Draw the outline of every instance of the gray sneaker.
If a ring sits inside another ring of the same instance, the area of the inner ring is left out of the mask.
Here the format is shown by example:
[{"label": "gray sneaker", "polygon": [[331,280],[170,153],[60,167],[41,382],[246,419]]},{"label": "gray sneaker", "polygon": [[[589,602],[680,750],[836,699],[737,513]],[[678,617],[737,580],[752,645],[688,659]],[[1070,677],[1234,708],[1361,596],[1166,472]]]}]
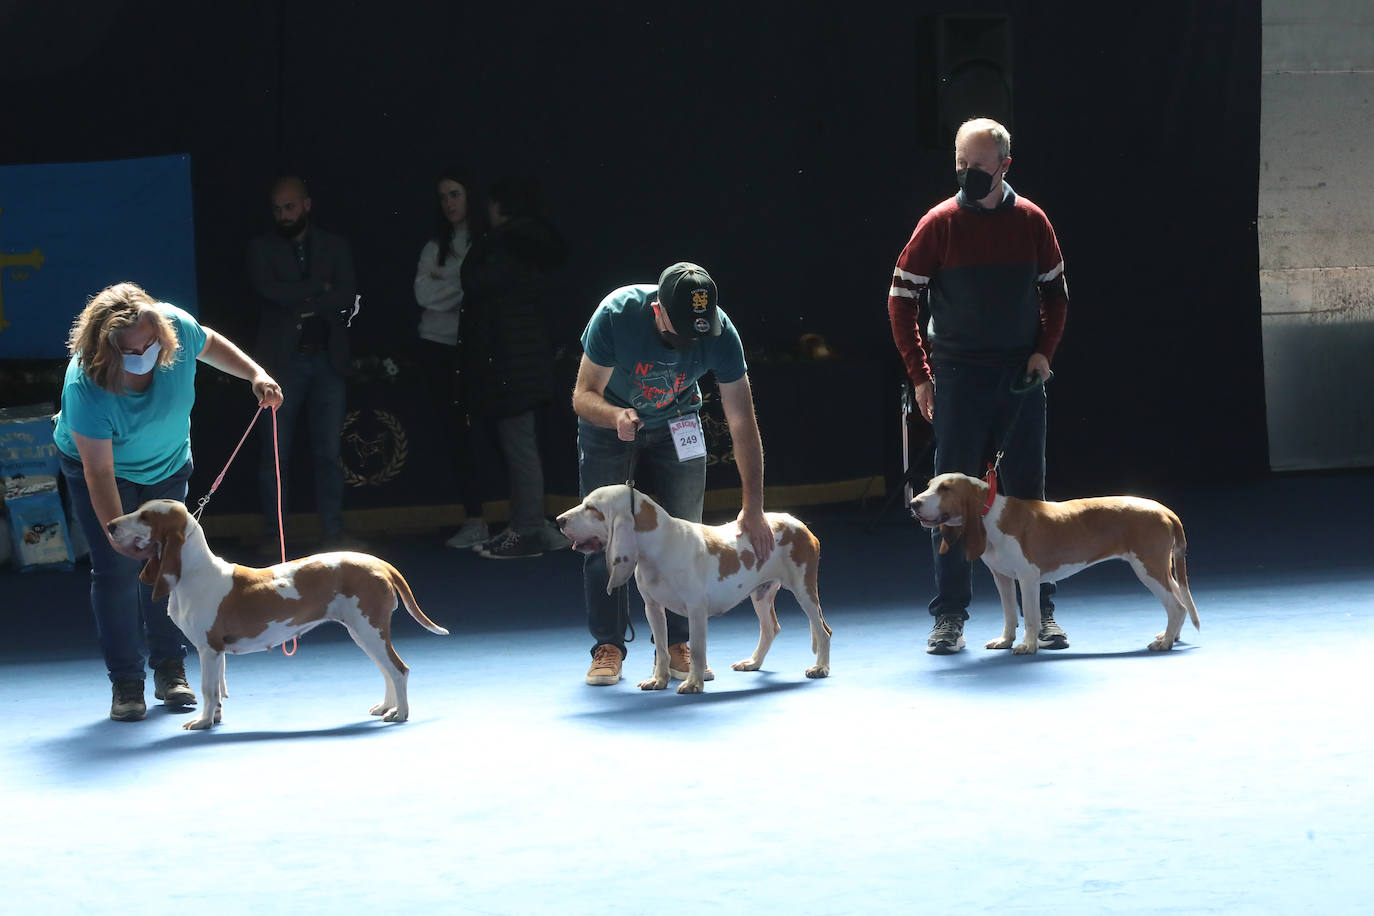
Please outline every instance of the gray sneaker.
[{"label": "gray sneaker", "polygon": [[1069,647],[1069,641],[1065,632],[1056,622],[1051,611],[1042,610],[1040,627],[1038,634],[1038,647],[1051,650],[1061,650]]},{"label": "gray sneaker", "polygon": [[962,634],[964,622],[962,617],[952,614],[944,614],[937,617],[934,625],[928,637],[927,646],[927,653],[945,655],[957,653],[965,647],[965,640]]},{"label": "gray sneaker", "polygon": [[444,546],[456,549],[477,549],[490,539],[489,527],[483,518],[470,518],[465,521],[458,531],[444,542]]},{"label": "gray sneaker", "polygon": [[568,549],[572,543],[570,539],[566,537],[554,522],[546,520],[543,533],[544,546],[547,551],[555,551]]},{"label": "gray sneaker", "polygon": [[112,683],[112,700],[109,718],[116,721],[142,721],[146,715],[146,704],[144,698],[144,681],[140,680],[120,680]]}]

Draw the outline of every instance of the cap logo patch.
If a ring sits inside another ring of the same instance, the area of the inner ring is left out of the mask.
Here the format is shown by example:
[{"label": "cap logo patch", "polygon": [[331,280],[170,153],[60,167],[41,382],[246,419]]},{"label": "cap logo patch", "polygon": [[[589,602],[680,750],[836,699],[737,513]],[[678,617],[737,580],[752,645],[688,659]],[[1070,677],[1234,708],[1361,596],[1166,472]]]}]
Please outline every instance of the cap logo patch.
[{"label": "cap logo patch", "polygon": [[707,290],[699,288],[692,292],[692,307],[693,311],[698,313],[705,312],[709,306],[709,298]]},{"label": "cap logo patch", "polygon": [[702,317],[697,317],[694,322],[694,326],[697,332],[701,334],[705,334],[709,332],[711,326],[709,321]]}]

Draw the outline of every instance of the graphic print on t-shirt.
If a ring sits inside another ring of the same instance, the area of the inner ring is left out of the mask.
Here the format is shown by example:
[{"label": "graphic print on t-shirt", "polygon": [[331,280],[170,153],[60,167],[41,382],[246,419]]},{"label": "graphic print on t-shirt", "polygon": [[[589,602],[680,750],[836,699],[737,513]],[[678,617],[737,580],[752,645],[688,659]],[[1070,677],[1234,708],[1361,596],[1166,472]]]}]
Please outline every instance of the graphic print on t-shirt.
[{"label": "graphic print on t-shirt", "polygon": [[668,408],[681,392],[694,384],[695,380],[675,366],[637,362],[632,378],[634,389],[633,407],[637,409],[649,407],[660,409]]}]

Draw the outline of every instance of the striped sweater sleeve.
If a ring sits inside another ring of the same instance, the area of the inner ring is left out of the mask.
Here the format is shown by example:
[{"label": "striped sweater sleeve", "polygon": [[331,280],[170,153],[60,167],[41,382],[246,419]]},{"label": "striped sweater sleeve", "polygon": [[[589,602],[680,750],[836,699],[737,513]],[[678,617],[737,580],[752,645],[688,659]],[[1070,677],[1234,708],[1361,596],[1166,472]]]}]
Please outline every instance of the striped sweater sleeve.
[{"label": "striped sweater sleeve", "polygon": [[925,296],[933,269],[929,266],[930,232],[928,218],[922,220],[899,257],[894,269],[888,299],[888,311],[894,342],[901,355],[908,375],[913,385],[920,385],[931,378],[926,346],[922,336],[920,322],[920,305]]},{"label": "striped sweater sleeve", "polygon": [[1037,288],[1041,302],[1041,325],[1035,350],[1051,362],[1062,337],[1067,319],[1068,301],[1067,285],[1064,270],[1064,260],[1054,231],[1048,219],[1044,219],[1037,257],[1040,272],[1037,277]]}]

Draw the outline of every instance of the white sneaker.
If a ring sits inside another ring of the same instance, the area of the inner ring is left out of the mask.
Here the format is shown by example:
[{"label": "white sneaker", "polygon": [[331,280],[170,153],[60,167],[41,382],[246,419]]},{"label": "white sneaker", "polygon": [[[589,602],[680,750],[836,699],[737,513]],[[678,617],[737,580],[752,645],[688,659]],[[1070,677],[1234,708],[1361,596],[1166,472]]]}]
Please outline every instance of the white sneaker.
[{"label": "white sneaker", "polygon": [[457,549],[476,549],[489,540],[490,536],[486,521],[481,518],[468,518],[457,532],[445,541],[445,546]]}]

